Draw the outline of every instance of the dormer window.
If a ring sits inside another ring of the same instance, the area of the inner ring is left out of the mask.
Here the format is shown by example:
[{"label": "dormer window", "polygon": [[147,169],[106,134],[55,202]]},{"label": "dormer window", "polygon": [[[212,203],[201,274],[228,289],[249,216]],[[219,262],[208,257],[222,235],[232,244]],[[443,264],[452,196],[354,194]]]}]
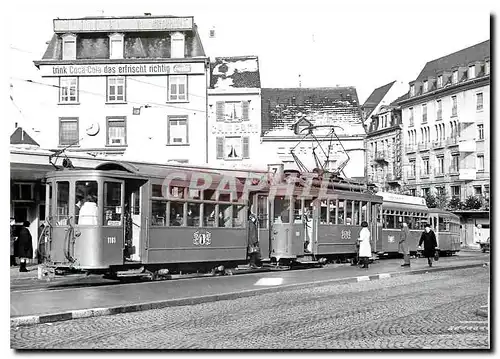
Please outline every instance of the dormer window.
[{"label": "dormer window", "polygon": [[437,87],[440,88],[443,86],[443,77],[441,74],[439,77],[438,75],[437,82]]},{"label": "dormer window", "polygon": [[171,58],[184,58],[185,46],[185,35],[179,32],[177,32],[171,35]]},{"label": "dormer window", "polygon": [[124,34],[114,33],[109,36],[110,40],[110,59],[123,59],[124,51]]},{"label": "dormer window", "polygon": [[424,81],[423,84],[423,92],[427,92],[428,90],[428,81]]},{"label": "dormer window", "polygon": [[454,70],[456,71],[453,71],[452,76],[452,83],[455,84],[458,82],[458,70]]},{"label": "dormer window", "polygon": [[76,35],[72,34],[66,34],[62,36],[63,47],[62,56],[62,60],[75,60],[76,58]]},{"label": "dormer window", "polygon": [[414,96],[415,94],[415,87],[414,85],[410,85],[410,96]]},{"label": "dormer window", "polygon": [[476,78],[475,77],[475,65],[471,65],[470,67],[469,65],[468,72],[468,79]]},{"label": "dormer window", "polygon": [[490,63],[491,62],[487,61],[485,63],[485,74],[490,74]]}]

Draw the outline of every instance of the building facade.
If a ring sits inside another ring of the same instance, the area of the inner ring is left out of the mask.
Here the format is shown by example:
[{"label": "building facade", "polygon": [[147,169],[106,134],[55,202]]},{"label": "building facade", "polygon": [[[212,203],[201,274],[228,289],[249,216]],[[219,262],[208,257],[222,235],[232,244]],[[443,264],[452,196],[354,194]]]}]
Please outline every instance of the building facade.
[{"label": "building facade", "polygon": [[[399,102],[402,110],[404,153],[404,165],[406,169],[403,173],[405,187],[412,195],[423,196],[430,194],[439,195],[446,199],[454,198],[463,202],[474,196],[482,203],[475,213],[483,212],[482,220],[464,218],[464,237],[467,243],[472,243],[473,227],[481,221],[483,225],[489,225],[490,161],[490,42],[489,40],[427,63],[417,78],[411,82],[408,97]],[[456,210],[460,212],[464,209],[459,206]]]},{"label": "building facade", "polygon": [[[356,89],[352,87],[336,87],[329,88],[262,88],[262,133],[261,160],[266,160],[270,163],[284,163],[284,169],[298,169],[296,161],[291,153],[292,148],[300,161],[310,170],[316,167],[313,155],[313,150],[318,155],[320,162],[324,163],[328,157],[327,168],[333,171],[346,164],[343,172],[347,178],[364,178],[364,142],[365,135]],[[311,126],[324,126],[315,128],[313,132],[318,141],[310,136],[305,136],[304,127]],[[329,126],[335,126],[335,134],[339,137],[340,142],[334,137],[329,135],[332,128]],[[321,143],[321,149],[317,146]]]},{"label": "building facade", "polygon": [[43,148],[58,148],[70,146],[69,150],[109,155],[114,154],[136,159],[153,157],[161,162],[172,161],[196,163],[207,163],[206,141],[207,137],[206,122],[207,107],[208,59],[205,55],[193,17],[151,16],[134,17],[99,17],[76,19],[54,19],[54,33],[42,60],[35,62],[46,86],[44,93],[46,106],[40,116],[45,122],[39,137]]},{"label": "building facade", "polygon": [[241,57],[217,57],[211,64],[210,88],[208,90],[208,125],[209,131],[208,142],[208,164],[223,168],[251,168],[259,155],[261,125],[260,121],[261,111],[261,90],[258,58],[254,56],[243,56]]}]

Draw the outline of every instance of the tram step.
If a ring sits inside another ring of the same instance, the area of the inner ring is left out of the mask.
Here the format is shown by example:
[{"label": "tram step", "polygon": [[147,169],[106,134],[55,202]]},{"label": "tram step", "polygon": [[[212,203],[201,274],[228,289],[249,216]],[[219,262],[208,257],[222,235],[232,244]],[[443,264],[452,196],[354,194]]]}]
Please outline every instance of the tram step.
[{"label": "tram step", "polygon": [[117,277],[130,277],[140,275],[149,275],[149,273],[148,272],[144,272],[144,267],[140,267],[142,268],[128,270],[126,271],[117,271],[116,274]]}]

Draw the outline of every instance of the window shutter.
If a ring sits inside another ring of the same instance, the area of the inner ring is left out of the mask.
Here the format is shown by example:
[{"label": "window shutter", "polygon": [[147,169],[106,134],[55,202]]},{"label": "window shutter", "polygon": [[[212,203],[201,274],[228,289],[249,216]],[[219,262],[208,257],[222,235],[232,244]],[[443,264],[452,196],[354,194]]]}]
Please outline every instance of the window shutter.
[{"label": "window shutter", "polygon": [[223,152],[224,138],[222,137],[216,137],[216,159],[223,159],[224,156]]},{"label": "window shutter", "polygon": [[243,137],[242,140],[242,156],[245,160],[245,158],[249,158],[249,137]]},{"label": "window shutter", "polygon": [[225,102],[221,101],[217,101],[216,104],[216,120],[219,121],[224,121],[224,116]]},{"label": "window shutter", "polygon": [[249,102],[247,101],[242,101],[242,120],[244,121],[248,121],[249,119]]}]

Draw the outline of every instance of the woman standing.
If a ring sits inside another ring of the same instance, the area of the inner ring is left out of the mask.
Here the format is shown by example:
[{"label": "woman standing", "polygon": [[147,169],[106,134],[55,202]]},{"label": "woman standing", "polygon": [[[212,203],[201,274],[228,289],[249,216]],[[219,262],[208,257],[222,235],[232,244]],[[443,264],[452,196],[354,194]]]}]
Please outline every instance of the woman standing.
[{"label": "woman standing", "polygon": [[432,230],[430,224],[425,224],[424,231],[421,236],[418,246],[421,247],[422,243],[424,244],[423,254],[427,259],[429,267],[432,267],[432,261],[435,254],[435,250],[437,246],[437,242],[435,234]]},{"label": "woman standing", "polygon": [[363,268],[368,268],[369,259],[372,254],[370,240],[370,232],[368,228],[368,224],[365,220],[361,224],[362,228],[360,232],[358,240],[359,242],[359,258],[361,263],[363,263]]},{"label": "woman standing", "polygon": [[33,259],[33,252],[32,237],[28,228],[30,224],[28,221],[24,221],[23,226],[20,230],[18,239],[17,244],[17,254],[20,259],[20,267],[19,272],[27,272],[26,263],[27,259]]}]

